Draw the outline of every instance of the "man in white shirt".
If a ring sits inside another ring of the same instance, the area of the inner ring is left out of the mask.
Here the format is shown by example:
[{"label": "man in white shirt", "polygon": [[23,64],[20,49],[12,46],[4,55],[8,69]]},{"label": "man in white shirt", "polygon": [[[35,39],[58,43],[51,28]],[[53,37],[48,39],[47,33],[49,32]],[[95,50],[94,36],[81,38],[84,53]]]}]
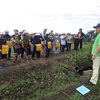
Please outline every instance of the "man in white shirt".
[{"label": "man in white shirt", "polygon": [[66,37],[63,33],[60,38],[61,38],[61,52],[65,52],[64,51],[66,44]]}]

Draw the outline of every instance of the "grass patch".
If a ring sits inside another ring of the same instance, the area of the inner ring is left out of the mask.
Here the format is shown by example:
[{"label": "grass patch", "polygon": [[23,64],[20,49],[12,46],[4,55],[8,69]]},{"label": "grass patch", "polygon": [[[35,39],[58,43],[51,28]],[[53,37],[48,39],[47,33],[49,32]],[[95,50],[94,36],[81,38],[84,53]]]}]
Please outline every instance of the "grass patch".
[{"label": "grass patch", "polygon": [[[77,52],[75,52],[71,54],[67,57],[68,58],[62,61],[63,62],[56,61],[56,63],[53,63],[52,66],[47,66],[50,67],[49,70],[45,70],[45,69],[41,71],[37,72],[34,71],[27,75],[25,78],[18,81],[17,82],[10,85],[4,88],[0,88],[0,92],[3,98],[8,98],[8,100],[20,100],[18,99],[25,100],[38,100],[43,97],[51,97],[59,93],[60,90],[64,87],[68,87],[75,84],[79,84],[79,78],[80,76],[76,74],[76,72],[71,69],[75,69],[75,67],[79,67],[84,65],[88,63],[89,63],[90,59],[91,44],[85,43],[83,49],[84,50],[80,50]],[[83,97],[77,93],[76,93],[69,98],[67,99],[72,100],[84,100],[84,97]],[[65,96],[60,98],[56,100],[66,100]],[[100,87],[100,82],[99,80],[97,86]]]}]

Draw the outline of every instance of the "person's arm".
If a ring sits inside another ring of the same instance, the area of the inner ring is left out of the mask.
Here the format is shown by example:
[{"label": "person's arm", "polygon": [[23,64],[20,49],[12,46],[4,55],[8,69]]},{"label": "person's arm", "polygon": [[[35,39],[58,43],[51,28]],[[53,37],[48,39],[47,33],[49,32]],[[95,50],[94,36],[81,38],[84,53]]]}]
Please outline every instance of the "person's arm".
[{"label": "person's arm", "polygon": [[16,42],[12,36],[11,41],[15,43]]},{"label": "person's arm", "polygon": [[98,37],[98,46],[95,52],[92,56],[92,60],[94,60],[99,52],[100,52],[100,38],[99,40],[100,37]]},{"label": "person's arm", "polygon": [[83,32],[82,35],[81,39],[83,39],[85,35],[84,34]]},{"label": "person's arm", "polygon": [[100,52],[100,45],[99,45],[96,51],[92,56],[92,60],[94,60],[99,52]]},{"label": "person's arm", "polygon": [[32,37],[30,37],[30,41],[32,45]]},{"label": "person's arm", "polygon": [[61,39],[63,40],[66,40],[67,36],[65,36]]},{"label": "person's arm", "polygon": [[40,40],[43,41],[44,41],[43,37],[41,36],[40,35]]}]

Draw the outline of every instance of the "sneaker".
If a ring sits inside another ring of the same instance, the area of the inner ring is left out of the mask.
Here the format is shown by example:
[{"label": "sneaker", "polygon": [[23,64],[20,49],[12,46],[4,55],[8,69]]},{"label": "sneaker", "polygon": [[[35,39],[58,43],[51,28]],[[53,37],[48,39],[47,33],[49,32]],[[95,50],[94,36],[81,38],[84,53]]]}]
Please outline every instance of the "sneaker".
[{"label": "sneaker", "polygon": [[89,81],[89,82],[84,83],[87,85],[93,86],[93,84],[95,87],[95,84],[94,84],[93,83]]}]

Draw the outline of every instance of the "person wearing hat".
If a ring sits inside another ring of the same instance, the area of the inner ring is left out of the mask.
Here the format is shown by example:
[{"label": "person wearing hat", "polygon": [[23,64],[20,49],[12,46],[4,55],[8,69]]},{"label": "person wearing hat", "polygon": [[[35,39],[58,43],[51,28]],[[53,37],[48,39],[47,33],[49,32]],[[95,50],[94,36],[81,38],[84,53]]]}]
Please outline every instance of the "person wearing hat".
[{"label": "person wearing hat", "polygon": [[94,27],[96,31],[97,36],[93,44],[92,50],[91,54],[92,52],[92,57],[93,65],[92,68],[93,66],[93,71],[92,76],[89,82],[86,83],[89,85],[96,85],[98,80],[99,71],[100,65],[100,23],[99,23],[95,26]]},{"label": "person wearing hat", "polygon": [[80,28],[78,33],[78,37],[79,41],[80,49],[82,49],[82,46],[84,35],[83,31],[82,33],[82,28]]},{"label": "person wearing hat", "polygon": [[44,41],[43,37],[39,34],[41,33],[36,33],[36,36],[35,34],[34,39],[33,37],[31,41],[33,42],[31,42],[33,45],[32,55],[32,59],[34,59],[36,53],[38,59],[39,57],[40,59],[41,50],[37,49],[40,45],[40,48],[42,48],[41,42]]},{"label": "person wearing hat", "polygon": [[12,45],[11,40],[11,35],[10,37],[9,32],[10,31],[6,30],[5,31],[4,39],[8,42],[10,43],[10,45],[8,44],[9,45],[9,49],[7,57],[8,60],[12,59],[11,58],[11,43]]}]

